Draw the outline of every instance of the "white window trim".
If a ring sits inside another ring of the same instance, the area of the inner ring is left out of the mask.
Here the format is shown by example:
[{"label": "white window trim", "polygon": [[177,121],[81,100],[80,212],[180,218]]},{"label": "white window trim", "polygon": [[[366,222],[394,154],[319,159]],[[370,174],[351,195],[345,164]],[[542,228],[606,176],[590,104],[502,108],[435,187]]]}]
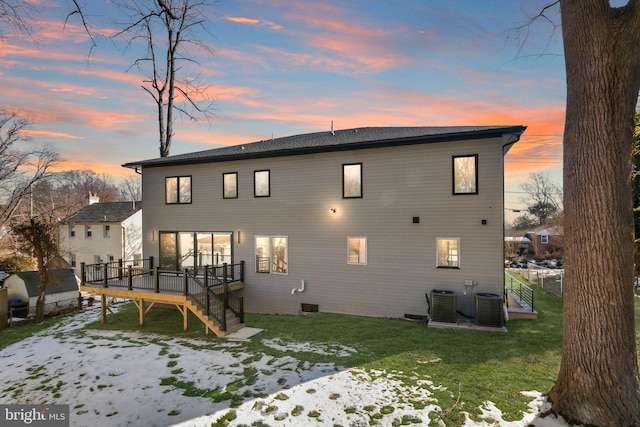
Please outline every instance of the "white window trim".
[{"label": "white window trim", "polygon": [[[436,268],[440,268],[461,269],[461,242],[459,237],[436,237],[435,246],[436,244],[436,258],[435,262],[436,264]],[[439,260],[439,252],[438,243],[442,240],[457,240],[457,266],[450,266],[440,265]]]},{"label": "white window trim", "polygon": [[[350,265],[368,265],[368,240],[366,236],[347,236],[346,247],[347,245],[347,264]],[[350,244],[349,244],[351,239],[363,239],[365,244],[365,247],[364,262],[351,262],[350,259]]]},{"label": "white window trim", "polygon": [[[268,263],[269,267],[269,271],[258,271],[258,265],[255,265],[254,271],[259,274],[285,275],[289,275],[288,262],[289,242],[288,235],[254,235],[254,259],[257,253],[257,242],[258,238],[266,238],[268,242],[269,248],[269,261]],[[286,253],[285,257],[287,261],[287,271],[283,272],[273,271],[273,264],[274,248],[272,244],[274,238],[282,238],[286,239]]]},{"label": "white window trim", "polygon": [[[276,275],[288,275],[288,249],[289,245],[288,240],[288,236],[284,235],[274,235],[269,237],[269,242],[271,246],[270,251],[270,273]],[[273,260],[274,254],[273,239],[277,238],[282,238],[286,239],[285,257],[287,265],[286,268],[286,272],[273,271]]]}]

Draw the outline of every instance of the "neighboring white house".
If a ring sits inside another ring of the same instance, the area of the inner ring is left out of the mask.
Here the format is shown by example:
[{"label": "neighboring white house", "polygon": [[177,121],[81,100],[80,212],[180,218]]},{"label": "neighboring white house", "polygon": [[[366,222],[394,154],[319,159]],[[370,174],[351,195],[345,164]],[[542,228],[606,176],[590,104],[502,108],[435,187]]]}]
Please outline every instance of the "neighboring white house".
[{"label": "neighboring white house", "polygon": [[454,127],[404,127],[360,128],[290,136],[211,150],[128,163],[123,166],[142,172],[143,200],[143,258],[153,256],[160,268],[173,271],[207,264],[216,253],[223,258],[219,262],[245,263],[243,297],[246,312],[295,313],[311,305],[319,311],[381,317],[401,318],[406,314],[427,314],[427,298],[434,289],[453,292],[457,297],[456,309],[469,317],[474,315],[474,295],[496,295],[500,304],[503,293],[504,156],[525,130],[524,126],[463,126]]},{"label": "neighboring white house", "polygon": [[[60,269],[50,271],[50,275],[49,282],[46,287],[45,296],[45,305],[44,314],[55,312],[77,306],[79,295],[79,280],[70,269]],[[8,291],[8,300],[10,304],[12,300],[20,300],[22,303],[29,302],[29,314],[35,314],[37,300],[39,292],[39,275],[38,271],[26,271],[12,274],[6,278],[3,285]]]},{"label": "neighboring white house", "polygon": [[142,219],[141,202],[108,202],[100,203],[93,197],[94,203],[90,204],[74,214],[60,221],[58,225],[59,237],[59,252],[69,263],[77,275],[81,276],[81,263],[91,264],[122,260],[131,260],[142,259]]}]

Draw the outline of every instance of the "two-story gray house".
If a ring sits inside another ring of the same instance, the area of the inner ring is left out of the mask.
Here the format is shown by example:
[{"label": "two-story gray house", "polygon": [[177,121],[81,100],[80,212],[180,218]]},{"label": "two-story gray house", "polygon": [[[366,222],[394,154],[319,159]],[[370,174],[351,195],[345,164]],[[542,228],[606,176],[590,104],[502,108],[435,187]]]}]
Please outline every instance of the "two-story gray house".
[{"label": "two-story gray house", "polygon": [[143,257],[153,257],[162,270],[195,268],[209,264],[245,262],[243,295],[245,311],[265,313],[299,313],[300,309],[368,316],[400,318],[408,313],[426,315],[431,290],[451,290],[457,297],[456,310],[473,317],[473,297],[479,293],[503,294],[503,157],[525,130],[524,126],[463,126],[457,127],[371,127],[304,134],[124,164],[142,174],[143,202]]}]

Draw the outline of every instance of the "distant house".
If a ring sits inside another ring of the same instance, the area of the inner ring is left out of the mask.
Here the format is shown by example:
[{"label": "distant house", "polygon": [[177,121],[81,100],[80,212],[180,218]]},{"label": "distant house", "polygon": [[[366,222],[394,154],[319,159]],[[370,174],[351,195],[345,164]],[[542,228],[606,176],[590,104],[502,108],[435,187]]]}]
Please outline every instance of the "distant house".
[{"label": "distant house", "polygon": [[564,231],[562,226],[557,226],[543,225],[530,230],[525,233],[524,237],[529,239],[531,242],[529,245],[529,255],[537,257],[543,257],[551,255],[556,255],[561,256],[564,242]]},{"label": "distant house", "polygon": [[[244,264],[243,286],[240,291],[247,312],[296,313],[307,310],[370,316],[400,318],[408,313],[426,314],[428,309],[426,298],[434,290],[445,290],[457,294],[457,309],[469,316],[474,314],[474,295],[493,294],[501,301],[503,292],[504,156],[526,128],[522,126],[461,126],[457,127],[371,127],[297,135],[204,151],[128,163],[124,166],[141,172],[143,185],[143,257],[155,259],[162,271],[199,271],[208,264]],[[97,285],[95,292],[105,295],[119,291]]]},{"label": "distant house", "polygon": [[512,258],[518,256],[527,255],[529,252],[529,245],[531,244],[531,240],[525,236],[505,236],[505,258]]},{"label": "distant house", "polygon": [[[59,269],[50,271],[50,282],[46,285],[45,308],[45,314],[61,310],[77,305],[79,294],[79,280],[70,269]],[[39,293],[39,273],[36,271],[27,271],[25,272],[19,272],[9,275],[4,282],[4,286],[8,291],[8,300],[18,300],[29,303],[29,313],[35,314],[37,300]]]},{"label": "distant house", "polygon": [[59,239],[59,252],[69,263],[77,275],[81,275],[81,263],[92,264],[115,261],[120,259],[133,260],[142,258],[142,219],[141,202],[110,202],[100,203],[96,196],[91,196],[89,204],[74,214],[60,221],[58,225]]}]

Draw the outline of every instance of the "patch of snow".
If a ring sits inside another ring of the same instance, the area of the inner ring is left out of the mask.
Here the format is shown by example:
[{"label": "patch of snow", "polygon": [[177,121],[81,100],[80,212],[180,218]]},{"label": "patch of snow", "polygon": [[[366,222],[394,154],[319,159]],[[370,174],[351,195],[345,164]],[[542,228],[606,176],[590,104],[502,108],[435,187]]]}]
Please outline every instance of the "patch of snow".
[{"label": "patch of snow", "polygon": [[[131,425],[160,426],[208,426],[233,412],[235,419],[228,421],[228,426],[249,425],[260,422],[273,426],[320,426],[338,424],[353,426],[367,426],[374,421],[381,425],[391,425],[399,420],[412,424],[433,425],[440,409],[432,394],[438,389],[427,376],[410,373],[345,369],[330,363],[303,362],[294,355],[301,352],[340,356],[352,355],[357,350],[345,346],[298,343],[270,340],[265,344],[289,354],[279,357],[249,352],[244,343],[219,340],[208,341],[115,331],[83,330],[84,325],[100,319],[100,310],[90,309],[67,318],[29,338],[0,350],[0,363],[3,373],[0,385],[0,401],[4,404],[69,404],[71,427],[98,426],[105,427]],[[481,409],[481,422],[471,421],[468,415],[464,426],[545,427],[567,427],[566,423],[551,416],[540,419],[537,414],[548,409],[546,399],[536,392],[524,392],[533,399],[521,421],[509,422],[502,420],[502,413],[492,402],[486,402]],[[230,409],[232,399],[237,407]],[[184,395],[187,389],[194,395]],[[439,363],[438,359],[424,362]]]},{"label": "patch of snow", "polygon": [[273,339],[269,340],[262,340],[263,344],[271,348],[281,351],[304,352],[341,357],[348,357],[358,353],[358,350],[354,349],[354,348],[341,345],[332,345],[328,344],[320,345],[307,342],[295,343],[290,343],[277,339]]}]

